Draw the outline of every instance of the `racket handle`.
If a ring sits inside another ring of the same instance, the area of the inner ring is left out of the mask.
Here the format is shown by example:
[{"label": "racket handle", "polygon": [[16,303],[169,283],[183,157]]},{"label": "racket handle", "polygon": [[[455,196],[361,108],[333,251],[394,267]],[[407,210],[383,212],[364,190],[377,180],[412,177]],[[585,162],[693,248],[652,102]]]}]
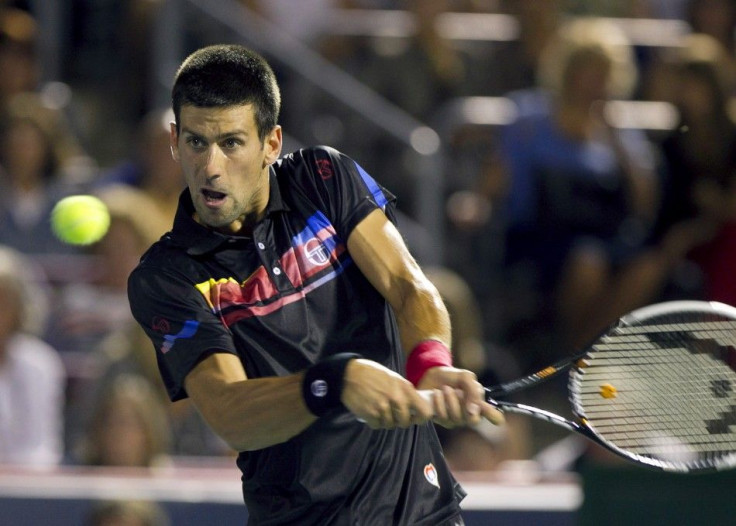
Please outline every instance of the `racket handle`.
[{"label": "racket handle", "polygon": [[[491,391],[487,388],[485,388],[485,395],[484,397],[486,402],[492,405],[497,409],[501,409],[501,404],[491,397]],[[433,390],[417,390],[418,394],[426,401],[432,405],[433,399]]]},{"label": "racket handle", "polygon": [[431,404],[432,404],[433,400],[433,391],[431,390],[418,390],[417,393],[426,401]]}]

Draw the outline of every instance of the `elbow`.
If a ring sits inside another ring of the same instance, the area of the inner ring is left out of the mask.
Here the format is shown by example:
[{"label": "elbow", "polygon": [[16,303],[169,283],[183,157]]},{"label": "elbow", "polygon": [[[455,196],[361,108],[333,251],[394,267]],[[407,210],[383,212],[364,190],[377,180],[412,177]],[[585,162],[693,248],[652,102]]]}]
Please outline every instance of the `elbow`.
[{"label": "elbow", "polygon": [[215,431],[226,443],[229,447],[238,452],[255,451],[286,442],[299,432],[287,426],[283,426],[281,421],[272,423],[265,422],[256,414],[247,419],[239,418],[233,418],[225,422],[221,421],[212,427]]},{"label": "elbow", "polygon": [[248,433],[241,434],[231,433],[233,434],[222,433],[220,436],[230,448],[237,452],[247,452],[260,450],[269,447],[274,446],[287,441],[290,437],[280,437],[274,434],[267,437],[248,436]]}]

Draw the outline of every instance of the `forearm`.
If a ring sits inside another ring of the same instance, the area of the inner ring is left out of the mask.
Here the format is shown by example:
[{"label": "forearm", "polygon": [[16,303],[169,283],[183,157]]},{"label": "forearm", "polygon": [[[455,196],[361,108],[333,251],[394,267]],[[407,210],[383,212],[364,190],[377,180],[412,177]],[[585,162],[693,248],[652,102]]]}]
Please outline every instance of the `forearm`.
[{"label": "forearm", "polygon": [[260,449],[284,442],[298,434],[315,421],[316,417],[309,412],[303,400],[301,389],[302,374],[283,377],[273,377],[257,379],[249,379],[225,383],[211,382],[204,393],[190,393],[202,415],[215,432],[237,451],[247,451]]},{"label": "forearm", "polygon": [[404,291],[401,296],[398,304],[394,306],[403,350],[407,356],[419,342],[430,339],[437,340],[450,347],[451,343],[451,326],[448,312],[437,290],[425,277],[421,276],[414,280],[411,284],[400,288]]}]

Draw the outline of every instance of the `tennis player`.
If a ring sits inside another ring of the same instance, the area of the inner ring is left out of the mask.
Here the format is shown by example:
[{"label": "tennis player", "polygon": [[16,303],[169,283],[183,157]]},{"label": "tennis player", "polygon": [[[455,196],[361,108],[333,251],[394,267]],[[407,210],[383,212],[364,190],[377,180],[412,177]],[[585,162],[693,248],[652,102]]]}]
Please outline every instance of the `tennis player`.
[{"label": "tennis player", "polygon": [[[351,159],[329,147],[307,148],[280,158],[283,134],[279,125],[280,93],[272,70],[260,56],[241,46],[210,46],[191,54],[178,69],[172,93],[175,121],[171,127],[171,150],[183,169],[188,187],[182,194],[172,230],[146,253],[128,281],[132,312],[153,341],[163,381],[172,400],[190,397],[213,429],[237,451],[250,524],[462,525],[459,505],[464,493],[447,469],[432,422],[451,427],[477,423],[482,417],[499,424],[503,416],[482,398],[482,388],[472,372],[452,367],[449,318],[438,294],[410,254],[392,221],[394,198]],[[427,402],[416,389],[434,389],[435,396]]]}]

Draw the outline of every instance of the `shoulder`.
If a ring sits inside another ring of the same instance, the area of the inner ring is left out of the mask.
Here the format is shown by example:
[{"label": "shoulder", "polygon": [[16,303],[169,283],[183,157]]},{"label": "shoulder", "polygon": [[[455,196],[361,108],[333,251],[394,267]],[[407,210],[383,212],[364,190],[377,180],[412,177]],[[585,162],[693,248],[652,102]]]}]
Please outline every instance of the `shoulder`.
[{"label": "shoulder", "polygon": [[49,344],[37,337],[27,334],[18,334],[12,338],[9,348],[9,355],[17,369],[24,370],[34,374],[42,374],[48,378],[63,378],[65,374],[64,366],[58,352]]},{"label": "shoulder", "polygon": [[146,295],[149,291],[158,290],[166,283],[181,283],[188,284],[195,283],[202,275],[201,264],[187,254],[186,248],[177,244],[167,235],[162,240],[152,245],[143,255],[139,263],[129,276],[128,281],[128,291],[130,299],[132,293]]},{"label": "shoulder", "polygon": [[317,177],[323,180],[327,180],[335,176],[338,172],[346,169],[350,170],[355,169],[355,162],[341,151],[329,146],[320,145],[301,149],[284,156],[277,162],[275,167],[277,174],[287,174],[291,177],[305,176],[310,177]]}]

